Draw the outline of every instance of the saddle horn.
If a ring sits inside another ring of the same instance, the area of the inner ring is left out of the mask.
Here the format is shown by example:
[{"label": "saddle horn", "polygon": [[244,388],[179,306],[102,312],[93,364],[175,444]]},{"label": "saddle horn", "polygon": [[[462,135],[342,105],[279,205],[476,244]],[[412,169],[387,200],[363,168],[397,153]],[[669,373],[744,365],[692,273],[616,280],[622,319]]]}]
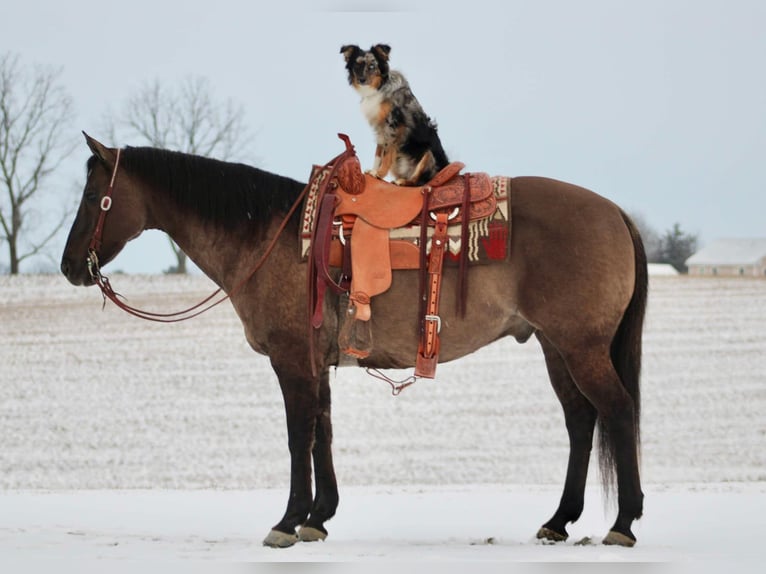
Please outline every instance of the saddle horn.
[{"label": "saddle horn", "polygon": [[355,150],[353,145],[348,135],[341,133],[337,133],[338,137],[344,142],[346,147],[346,151],[351,153],[355,153]]},{"label": "saddle horn", "polygon": [[355,153],[355,149],[349,137],[345,134],[339,133],[338,137],[343,140],[346,146],[346,150],[338,159],[339,164],[336,171],[336,176],[339,186],[352,195],[357,195],[363,192],[365,185],[365,181],[359,160]]}]

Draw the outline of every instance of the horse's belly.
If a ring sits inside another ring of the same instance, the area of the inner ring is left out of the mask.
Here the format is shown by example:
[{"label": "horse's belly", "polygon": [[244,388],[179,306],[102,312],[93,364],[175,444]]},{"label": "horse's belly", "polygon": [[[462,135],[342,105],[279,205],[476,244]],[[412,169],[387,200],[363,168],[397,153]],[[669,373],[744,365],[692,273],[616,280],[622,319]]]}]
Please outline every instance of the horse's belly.
[{"label": "horse's belly", "polygon": [[[511,335],[524,342],[534,332],[534,328],[516,313],[515,305],[509,293],[508,282],[502,280],[508,268],[502,263],[472,268],[468,278],[468,293],[465,316],[457,314],[457,283],[456,270],[450,269],[444,273],[438,314],[441,320],[439,362],[447,362],[467,355],[505,336]],[[418,280],[416,272],[397,272],[394,276],[394,282],[390,290],[372,300],[372,353],[359,364],[379,368],[406,368],[414,366],[417,355],[420,336],[420,324],[418,308]]]}]

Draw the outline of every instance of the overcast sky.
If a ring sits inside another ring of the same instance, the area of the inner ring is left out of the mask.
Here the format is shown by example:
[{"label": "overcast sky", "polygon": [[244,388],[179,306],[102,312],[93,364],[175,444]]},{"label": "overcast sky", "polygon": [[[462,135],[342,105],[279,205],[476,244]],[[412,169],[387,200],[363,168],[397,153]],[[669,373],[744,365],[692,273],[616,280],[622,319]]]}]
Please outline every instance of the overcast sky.
[{"label": "overcast sky", "polygon": [[[358,108],[358,97],[347,83],[340,46],[351,42],[365,47],[380,42],[391,44],[391,65],[404,73],[427,112],[438,122],[440,135],[450,159],[464,161],[468,170],[507,175],[541,175],[569,181],[594,190],[636,214],[661,233],[677,222],[704,244],[721,237],[766,236],[766,3],[762,0],[576,0],[433,1],[281,0],[270,2],[222,0],[95,2],[84,0],[6,2],[0,10],[0,52],[17,52],[25,65],[38,63],[62,68],[61,81],[73,97],[77,113],[72,136],[83,130],[103,140],[103,115],[120,108],[128,96],[156,78],[171,85],[192,74],[210,78],[216,99],[241,102],[255,139],[240,157],[265,169],[305,181],[313,163],[324,163],[342,149],[336,132],[349,133],[365,167],[370,167],[374,147],[371,133]],[[114,269],[157,272],[174,263],[162,237],[157,232],[145,234],[110,266]],[[83,142],[51,184],[71,194],[74,180],[83,178],[88,151]],[[113,145],[138,145],[139,141],[104,142]],[[51,251],[59,258],[64,236]]]}]

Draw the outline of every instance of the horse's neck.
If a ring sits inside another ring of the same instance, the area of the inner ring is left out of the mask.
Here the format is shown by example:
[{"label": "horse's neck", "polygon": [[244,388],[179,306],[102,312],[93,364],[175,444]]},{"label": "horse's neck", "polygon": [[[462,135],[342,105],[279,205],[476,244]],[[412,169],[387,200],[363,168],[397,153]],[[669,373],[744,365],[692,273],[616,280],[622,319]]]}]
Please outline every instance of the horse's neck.
[{"label": "horse's neck", "polygon": [[249,263],[260,250],[260,241],[254,238],[247,239],[248,235],[234,232],[223,227],[202,221],[198,216],[180,212],[169,205],[152,210],[153,216],[152,226],[165,232],[178,246],[200,269],[204,273],[220,286],[229,290],[242,274],[241,268]]}]

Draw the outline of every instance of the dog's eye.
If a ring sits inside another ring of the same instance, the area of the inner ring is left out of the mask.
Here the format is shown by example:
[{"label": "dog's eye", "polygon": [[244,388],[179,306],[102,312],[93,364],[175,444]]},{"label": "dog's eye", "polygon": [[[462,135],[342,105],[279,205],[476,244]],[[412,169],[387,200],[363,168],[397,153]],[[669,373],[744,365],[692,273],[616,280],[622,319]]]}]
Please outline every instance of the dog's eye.
[{"label": "dog's eye", "polygon": [[376,65],[372,63],[371,62],[368,66],[368,70],[370,71],[374,71],[376,69]]}]

